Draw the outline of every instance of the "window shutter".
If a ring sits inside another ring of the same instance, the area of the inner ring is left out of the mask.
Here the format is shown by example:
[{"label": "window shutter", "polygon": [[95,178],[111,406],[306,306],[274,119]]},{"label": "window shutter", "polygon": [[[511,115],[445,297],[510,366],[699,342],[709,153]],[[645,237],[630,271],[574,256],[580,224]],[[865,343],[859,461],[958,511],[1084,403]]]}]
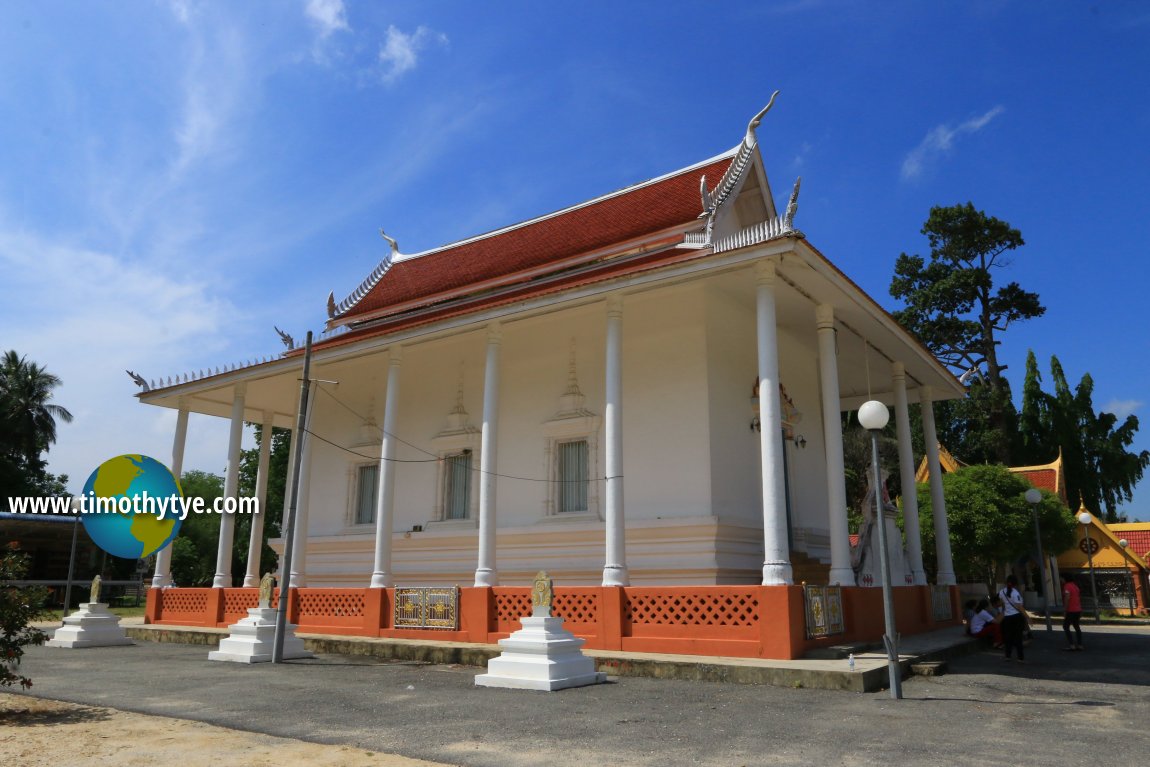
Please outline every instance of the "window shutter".
[{"label": "window shutter", "polygon": [[445,488],[444,509],[445,519],[467,519],[469,514],[471,481],[472,456],[469,452],[446,456],[445,475]]},{"label": "window shutter", "polygon": [[559,482],[558,493],[559,500],[558,507],[559,513],[582,511],[588,511],[587,492],[588,470],[588,445],[586,440],[558,443],[558,476]]},{"label": "window shutter", "polygon": [[357,489],[355,520],[356,524],[369,524],[374,522],[376,501],[378,492],[379,464],[358,466]]}]

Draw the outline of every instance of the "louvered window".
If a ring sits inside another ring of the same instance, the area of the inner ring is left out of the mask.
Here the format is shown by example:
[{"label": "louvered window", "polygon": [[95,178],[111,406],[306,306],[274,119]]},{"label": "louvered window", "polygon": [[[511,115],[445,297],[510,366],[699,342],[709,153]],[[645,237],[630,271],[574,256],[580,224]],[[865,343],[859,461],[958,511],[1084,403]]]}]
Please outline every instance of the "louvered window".
[{"label": "louvered window", "polygon": [[469,517],[472,466],[472,455],[469,451],[445,456],[444,477],[444,518],[449,520],[464,519]]},{"label": "louvered window", "polygon": [[570,512],[584,512],[588,510],[588,444],[586,439],[559,443],[557,456],[558,464],[558,509],[559,513]]},{"label": "louvered window", "polygon": [[358,467],[356,490],[355,524],[369,524],[375,521],[375,511],[378,489],[379,468],[378,464],[366,464]]}]

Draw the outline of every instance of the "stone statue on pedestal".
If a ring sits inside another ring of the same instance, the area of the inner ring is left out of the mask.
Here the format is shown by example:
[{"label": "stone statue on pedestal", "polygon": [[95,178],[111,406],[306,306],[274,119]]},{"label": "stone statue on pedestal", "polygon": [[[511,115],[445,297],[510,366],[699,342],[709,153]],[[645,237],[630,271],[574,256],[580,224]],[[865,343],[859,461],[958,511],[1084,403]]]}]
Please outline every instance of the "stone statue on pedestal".
[{"label": "stone statue on pedestal", "polygon": [[93,579],[91,585],[89,602],[93,604],[99,603],[99,600],[101,588],[101,577],[97,574]]},{"label": "stone statue on pedestal", "polygon": [[553,584],[551,579],[545,571],[540,571],[536,576],[533,583],[532,593],[533,617],[551,617],[551,610],[553,598]]},{"label": "stone statue on pedestal", "polygon": [[275,577],[270,573],[266,573],[260,582],[259,589],[259,598],[258,607],[265,609],[270,608],[274,585],[275,583]]}]

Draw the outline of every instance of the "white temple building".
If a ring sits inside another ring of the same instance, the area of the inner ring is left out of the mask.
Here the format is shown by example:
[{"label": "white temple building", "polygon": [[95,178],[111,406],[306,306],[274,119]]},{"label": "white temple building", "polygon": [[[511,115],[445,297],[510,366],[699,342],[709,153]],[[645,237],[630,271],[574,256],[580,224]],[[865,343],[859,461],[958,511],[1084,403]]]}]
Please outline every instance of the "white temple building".
[{"label": "white temple building", "polygon": [[[737,145],[717,156],[571,207],[422,253],[402,255],[396,245],[344,300],[328,297],[326,334],[313,344],[312,378],[336,382],[314,384],[302,465],[293,585],[315,587],[526,584],[541,569],[564,585],[673,585],[825,583],[853,585],[840,416],[870,398],[890,404],[898,428],[904,501],[914,504],[909,406],[922,406],[926,445],[935,446],[931,402],[965,395],[957,379],[797,230],[798,182],[778,204],[769,183],[758,134],[765,110],[753,119]],[[227,493],[236,493],[242,421],[294,428],[304,351],[298,340],[288,352],[266,361],[144,386],[141,403],[179,410],[172,469],[179,474],[188,415],[232,418]],[[953,584],[937,453],[927,455],[934,487],[940,584]],[[258,549],[247,574],[229,572],[233,520],[224,518],[215,586],[254,585],[259,577]],[[906,562],[916,584],[924,584],[917,511],[908,510]],[[154,585],[169,585],[167,549],[159,557]]]}]

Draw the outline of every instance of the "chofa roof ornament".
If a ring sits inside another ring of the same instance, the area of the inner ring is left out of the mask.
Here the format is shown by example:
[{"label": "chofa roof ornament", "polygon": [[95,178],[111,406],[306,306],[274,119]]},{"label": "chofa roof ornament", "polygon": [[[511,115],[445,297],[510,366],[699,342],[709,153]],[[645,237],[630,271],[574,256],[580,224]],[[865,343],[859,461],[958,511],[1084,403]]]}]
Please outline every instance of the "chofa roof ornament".
[{"label": "chofa roof ornament", "polygon": [[361,284],[342,301],[337,304],[334,298],[334,292],[329,293],[327,304],[328,319],[335,319],[344,314],[357,305],[379,282],[391,267],[396,257],[401,255],[397,241],[386,234],[384,229],[380,227],[379,234],[389,245],[389,252]]},{"label": "chofa roof ornament", "polygon": [[771,96],[767,105],[757,114],[752,119],[748,125],[747,131],[743,141],[745,145],[752,145],[757,141],[755,132],[762,120],[772,107],[777,96],[781,93],[777,89]]}]

